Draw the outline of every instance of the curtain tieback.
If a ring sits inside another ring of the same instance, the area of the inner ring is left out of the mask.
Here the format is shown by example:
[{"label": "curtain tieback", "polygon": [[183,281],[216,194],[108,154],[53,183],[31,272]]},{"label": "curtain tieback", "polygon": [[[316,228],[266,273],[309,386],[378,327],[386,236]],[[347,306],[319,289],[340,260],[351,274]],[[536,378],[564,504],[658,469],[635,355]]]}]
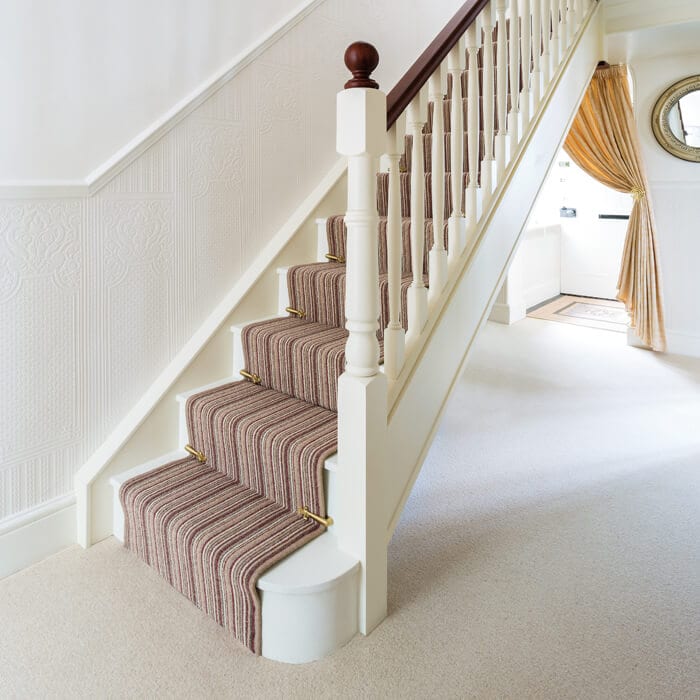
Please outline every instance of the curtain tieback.
[{"label": "curtain tieback", "polygon": [[636,202],[644,198],[646,195],[645,191],[641,188],[637,187],[633,187],[630,192],[631,195]]}]

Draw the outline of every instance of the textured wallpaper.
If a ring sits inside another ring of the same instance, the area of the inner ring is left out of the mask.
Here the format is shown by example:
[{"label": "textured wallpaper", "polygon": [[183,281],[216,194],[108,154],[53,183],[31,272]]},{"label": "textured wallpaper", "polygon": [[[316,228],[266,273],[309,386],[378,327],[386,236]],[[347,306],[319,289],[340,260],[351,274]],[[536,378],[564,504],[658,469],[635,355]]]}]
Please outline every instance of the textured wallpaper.
[{"label": "textured wallpaper", "polygon": [[73,475],[114,428],[194,332],[292,212],[335,162],[335,95],[347,77],[341,58],[346,45],[357,38],[374,42],[383,57],[377,76],[387,91],[461,3],[454,0],[428,3],[400,0],[327,0],[154,144],[94,195],[74,198],[6,198],[0,189],[0,369],[3,393],[0,415],[0,520],[73,492]]}]

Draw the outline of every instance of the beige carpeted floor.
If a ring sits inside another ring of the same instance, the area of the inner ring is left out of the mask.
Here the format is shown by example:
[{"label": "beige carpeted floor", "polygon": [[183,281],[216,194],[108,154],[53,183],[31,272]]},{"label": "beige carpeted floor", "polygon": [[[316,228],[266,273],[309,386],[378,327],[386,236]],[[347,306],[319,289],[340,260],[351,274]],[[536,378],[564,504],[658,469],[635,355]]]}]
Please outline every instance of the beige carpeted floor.
[{"label": "beige carpeted floor", "polygon": [[628,348],[621,334],[526,319],[512,327],[488,325],[452,401],[438,436],[392,542],[390,552],[390,617],[368,638],[357,638],[330,659],[298,668],[251,656],[220,628],[111,539],[86,551],[74,547],[0,583],[0,698],[144,697],[543,698],[698,698],[700,690],[700,363]]}]

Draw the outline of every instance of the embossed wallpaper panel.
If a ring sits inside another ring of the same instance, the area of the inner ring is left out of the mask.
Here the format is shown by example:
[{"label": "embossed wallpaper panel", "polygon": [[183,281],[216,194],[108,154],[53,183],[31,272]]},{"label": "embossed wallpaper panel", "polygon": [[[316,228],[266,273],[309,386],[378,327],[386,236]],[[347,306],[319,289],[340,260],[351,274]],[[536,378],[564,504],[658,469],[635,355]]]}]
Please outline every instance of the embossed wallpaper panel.
[{"label": "embossed wallpaper panel", "polygon": [[326,0],[150,147],[92,197],[64,199],[0,199],[0,343],[3,398],[0,420],[0,521],[73,491],[73,474],[100,445],[240,277],[262,249],[335,162],[335,95],[348,76],[341,60],[345,48],[353,39],[372,41],[383,58],[375,76],[387,91],[461,4],[458,0],[413,1]]}]

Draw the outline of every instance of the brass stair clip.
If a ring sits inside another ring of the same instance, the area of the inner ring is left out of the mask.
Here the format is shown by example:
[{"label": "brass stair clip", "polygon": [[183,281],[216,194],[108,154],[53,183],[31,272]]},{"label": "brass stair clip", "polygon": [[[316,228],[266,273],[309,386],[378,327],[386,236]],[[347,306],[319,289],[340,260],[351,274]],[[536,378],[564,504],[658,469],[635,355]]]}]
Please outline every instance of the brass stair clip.
[{"label": "brass stair clip", "polygon": [[305,318],[306,314],[305,310],[296,309],[292,307],[289,306],[285,308],[285,311],[291,314],[295,315],[301,319]]},{"label": "brass stair clip", "polygon": [[246,370],[240,370],[240,375],[253,383],[257,385],[261,384],[261,377],[256,374],[249,372]]},{"label": "brass stair clip", "polygon": [[313,513],[305,506],[303,506],[297,510],[297,513],[302,516],[306,520],[311,519],[327,528],[334,524],[333,518],[329,516],[325,518]]},{"label": "brass stair clip", "polygon": [[184,447],[185,451],[196,458],[200,463],[204,463],[207,459],[204,453],[195,449],[194,447],[187,443]]},{"label": "brass stair clip", "polygon": [[342,257],[340,256],[336,256],[329,253],[327,253],[326,255],[325,253],[325,258],[330,261],[342,264],[345,264],[346,260]]}]

